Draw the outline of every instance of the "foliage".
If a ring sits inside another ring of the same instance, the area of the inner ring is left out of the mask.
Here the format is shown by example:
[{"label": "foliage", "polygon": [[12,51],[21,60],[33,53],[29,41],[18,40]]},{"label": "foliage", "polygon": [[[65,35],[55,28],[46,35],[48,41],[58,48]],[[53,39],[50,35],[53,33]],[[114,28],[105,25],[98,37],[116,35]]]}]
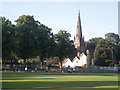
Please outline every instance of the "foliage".
[{"label": "foliage", "polygon": [[112,33],[108,33],[105,35],[105,39],[100,39],[97,44],[95,48],[94,57],[94,64],[97,65],[101,65],[102,66],[107,65],[107,66],[113,63],[113,64],[118,63],[119,59],[120,61],[119,57],[120,59],[120,54],[118,50],[120,49],[119,41],[120,43],[119,39],[120,41],[118,34]]},{"label": "foliage", "polygon": [[114,67],[118,67],[118,64],[115,64]]},{"label": "foliage", "polygon": [[83,67],[86,67],[88,65],[84,64]]},{"label": "foliage", "polygon": [[112,33],[109,33],[105,34],[105,40],[109,42],[108,46],[111,51],[112,54],[113,52],[113,57],[112,60],[113,58],[113,62],[114,64],[118,64],[118,63],[120,60],[120,51],[119,53],[120,47],[120,38],[118,34]]},{"label": "foliage", "polygon": [[106,41],[107,40],[111,43],[117,45],[118,45],[119,41],[119,35],[114,33],[109,33],[105,34]]},{"label": "foliage", "polygon": [[85,66],[90,66],[91,64],[91,56],[90,52],[88,52],[87,57],[87,65]]},{"label": "foliage", "polygon": [[98,45],[95,50],[94,54],[94,58],[93,61],[94,65],[101,66],[108,66],[111,62],[112,61],[106,62],[106,60],[111,59],[111,55],[110,50],[104,47],[101,47]]},{"label": "foliage", "polygon": [[15,19],[16,25],[14,25],[8,20],[6,20],[3,16],[2,20],[2,24],[3,30],[2,29],[3,35],[3,40],[2,38],[3,46],[3,59],[13,59],[14,56],[14,58],[19,60],[19,63],[23,63],[23,59],[24,60],[24,64],[29,62],[30,63],[34,63],[33,58],[36,58],[38,55],[41,62],[42,63],[43,63],[45,59],[54,57],[58,56],[62,62],[63,58],[68,57],[73,58],[75,54],[75,50],[72,39],[71,41],[70,38],[71,34],[66,32],[68,31],[62,30],[64,31],[60,30],[55,36],[51,31],[53,30],[42,24],[40,22],[35,20],[33,16],[27,15],[21,15],[16,21]]},{"label": "foliage", "polygon": [[43,64],[44,59],[51,57],[54,57],[55,55],[55,49],[56,47],[54,39],[53,34],[51,31],[51,29],[46,26],[42,24],[40,24],[39,28],[36,33],[36,43],[37,41],[36,48],[36,52],[37,50],[36,55],[39,56],[42,63]]},{"label": "foliage", "polygon": [[47,58],[46,60],[48,65],[54,64],[52,65],[59,64],[59,57],[53,57],[51,58]]},{"label": "foliage", "polygon": [[24,60],[23,59],[19,59],[18,62],[19,63],[24,64]]},{"label": "foliage", "polygon": [[69,57],[69,58],[73,58],[75,55],[75,51],[76,53],[73,43],[74,42],[70,40],[70,36],[71,36],[69,32],[68,34],[68,32],[64,30],[60,30],[55,36],[55,41],[57,45],[57,56],[59,57],[61,64],[63,60],[63,59]]},{"label": "foliage", "polygon": [[24,59],[24,62],[27,60],[25,59],[32,58],[35,56],[35,51],[34,53],[35,49],[34,51],[35,43],[35,41],[34,43],[36,37],[35,36],[35,32],[38,27],[39,23],[39,22],[34,20],[33,16],[25,15],[20,16],[17,20],[14,21],[18,24],[16,24],[17,35],[17,39],[18,43],[17,42],[18,47],[18,51],[17,54],[19,58]]},{"label": "foliage", "polygon": [[[2,60],[4,61],[14,60],[17,62],[18,59],[20,63],[23,63],[23,59],[24,60],[24,64],[28,62],[33,63],[33,64],[39,60],[43,65],[44,60],[48,60],[48,62],[51,63],[51,61],[49,62],[49,60],[53,59],[54,62],[59,60],[62,64],[62,60],[65,58],[69,58],[72,59],[74,58],[76,54],[76,50],[74,47],[73,40],[70,40],[71,34],[64,30],[60,30],[57,34],[54,35],[52,32],[52,29],[45,25],[40,23],[39,21],[35,20],[33,16],[27,15],[21,15],[16,21],[15,19],[16,25],[12,24],[10,20],[5,18],[6,17],[1,17],[2,23]],[[87,49],[89,50],[91,55],[88,54],[87,58],[88,62],[88,67],[90,64],[90,58],[93,58],[94,62],[94,65],[103,66],[107,66],[111,64],[118,64],[118,63],[120,60],[120,39],[118,34],[112,33],[108,33],[105,35],[105,39],[101,38],[93,38],[91,39],[87,42],[85,42],[86,44]],[[112,63],[111,61],[112,59]]]},{"label": "foliage", "polygon": [[2,17],[2,59],[4,60],[8,60],[17,58],[16,53],[16,43],[15,39],[16,35],[15,36],[16,31],[15,30],[15,26],[10,22],[12,21],[10,21],[4,17]]},{"label": "foliage", "polygon": [[96,38],[88,39],[90,40],[86,42],[86,46],[89,51],[91,53],[91,57],[92,59],[94,55],[93,55],[96,47],[99,41],[99,40],[103,40],[103,38],[99,37],[101,38]]},{"label": "foliage", "polygon": [[104,38],[93,38],[91,39],[87,42],[87,49],[90,50],[94,50],[97,45],[100,39],[101,40]]}]

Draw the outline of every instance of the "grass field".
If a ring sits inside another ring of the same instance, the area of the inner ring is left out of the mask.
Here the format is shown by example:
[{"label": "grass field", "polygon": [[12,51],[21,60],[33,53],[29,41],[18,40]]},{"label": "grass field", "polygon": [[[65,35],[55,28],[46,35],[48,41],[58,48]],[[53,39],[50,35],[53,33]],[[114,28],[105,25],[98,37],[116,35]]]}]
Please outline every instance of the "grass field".
[{"label": "grass field", "polygon": [[[67,89],[72,90],[78,89],[87,90],[94,90],[96,87],[97,89],[95,90],[100,90],[97,88],[103,88],[101,89],[105,88],[105,90],[108,88],[110,89],[108,90],[117,90],[118,86],[118,75],[119,74],[115,73],[102,72],[104,73],[96,72],[92,73],[88,72],[76,73],[69,74],[71,73],[65,73],[61,74],[60,72],[45,72],[41,71],[43,72],[3,72],[2,75],[2,86],[3,90],[9,89],[10,90],[18,89],[21,90],[22,88],[25,89],[32,89],[30,90],[39,89],[45,89],[58,90],[60,89],[69,90]],[[90,89],[91,87],[92,89]]]}]

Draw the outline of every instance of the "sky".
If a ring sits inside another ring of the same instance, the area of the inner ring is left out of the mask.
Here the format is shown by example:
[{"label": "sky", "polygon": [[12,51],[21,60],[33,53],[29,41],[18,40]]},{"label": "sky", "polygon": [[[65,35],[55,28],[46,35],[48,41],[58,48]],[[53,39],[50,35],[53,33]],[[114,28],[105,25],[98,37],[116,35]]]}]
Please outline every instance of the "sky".
[{"label": "sky", "polygon": [[78,18],[78,13],[80,9],[81,24],[82,26],[82,35],[84,35],[85,41],[87,41],[92,38],[99,37],[103,37],[104,39],[104,35],[110,32],[118,33],[118,3],[116,2],[2,2],[1,5],[1,12],[0,16],[3,16],[10,20],[13,24],[17,24],[13,21],[16,20],[22,15],[33,15],[35,19],[36,21],[37,19],[40,23],[44,24],[50,28],[52,28],[52,32],[55,34],[60,30],[67,30],[71,35],[71,37],[72,41],[76,33],[77,22]]}]

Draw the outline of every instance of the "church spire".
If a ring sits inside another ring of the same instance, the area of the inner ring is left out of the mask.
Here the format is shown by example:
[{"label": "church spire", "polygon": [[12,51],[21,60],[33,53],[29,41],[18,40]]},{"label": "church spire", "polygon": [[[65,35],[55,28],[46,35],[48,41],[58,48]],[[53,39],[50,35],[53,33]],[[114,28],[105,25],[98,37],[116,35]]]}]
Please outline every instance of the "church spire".
[{"label": "church spire", "polygon": [[80,11],[79,9],[78,18],[77,27],[76,32],[76,36],[78,39],[82,38],[82,31],[81,22],[80,15]]},{"label": "church spire", "polygon": [[81,21],[80,16],[80,12],[79,10],[78,17],[77,25],[76,32],[76,38],[74,39],[74,43],[75,47],[77,50],[77,52],[84,53],[85,53],[85,49],[84,38],[82,36],[82,32]]}]

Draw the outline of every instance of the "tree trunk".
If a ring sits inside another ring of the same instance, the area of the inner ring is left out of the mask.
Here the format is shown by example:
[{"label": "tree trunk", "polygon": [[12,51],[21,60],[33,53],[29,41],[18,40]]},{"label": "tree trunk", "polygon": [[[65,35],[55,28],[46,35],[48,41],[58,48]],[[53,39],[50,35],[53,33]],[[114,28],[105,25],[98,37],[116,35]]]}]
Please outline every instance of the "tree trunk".
[{"label": "tree trunk", "polygon": [[13,64],[11,59],[10,66],[10,67],[13,72]]},{"label": "tree trunk", "polygon": [[22,59],[24,60],[24,65],[23,70],[25,70],[26,64],[25,65],[26,59]]},{"label": "tree trunk", "polygon": [[62,61],[60,61],[61,66],[60,64],[61,68],[61,74],[62,72]]},{"label": "tree trunk", "polygon": [[43,68],[43,57],[39,56],[40,60],[42,64],[42,70]]}]

